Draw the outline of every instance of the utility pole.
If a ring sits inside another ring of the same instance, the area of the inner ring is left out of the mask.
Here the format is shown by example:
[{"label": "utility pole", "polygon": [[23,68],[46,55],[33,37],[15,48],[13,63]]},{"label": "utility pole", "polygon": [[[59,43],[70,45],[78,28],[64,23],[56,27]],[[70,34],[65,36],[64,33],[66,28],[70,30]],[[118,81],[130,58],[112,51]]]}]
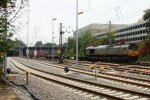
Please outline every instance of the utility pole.
[{"label": "utility pole", "polygon": [[37,27],[35,27],[35,48],[34,53],[35,59],[37,55],[36,46],[36,33]]},{"label": "utility pole", "polygon": [[78,67],[78,0],[76,0],[76,67]]},{"label": "utility pole", "polygon": [[111,21],[109,21],[109,45],[113,44],[112,43],[112,40],[110,34],[111,36]]},{"label": "utility pole", "polygon": [[21,42],[20,35],[20,31],[19,33],[19,57],[21,57]]},{"label": "utility pole", "polygon": [[27,20],[27,48],[26,52],[27,56],[27,61],[28,63],[28,58],[29,54],[28,56],[29,52],[28,45],[28,40],[29,28],[29,11],[28,9]]},{"label": "utility pole", "polygon": [[62,29],[62,23],[60,23],[60,54],[59,63],[63,63],[63,52],[62,39],[63,32]]},{"label": "utility pole", "polygon": [[76,0],[76,67],[78,67],[78,16],[79,14],[83,14],[83,12],[78,12],[78,0]]},{"label": "utility pole", "polygon": [[54,38],[53,34],[54,36],[53,27],[53,21],[55,21],[57,19],[52,17],[52,61],[54,61]]}]

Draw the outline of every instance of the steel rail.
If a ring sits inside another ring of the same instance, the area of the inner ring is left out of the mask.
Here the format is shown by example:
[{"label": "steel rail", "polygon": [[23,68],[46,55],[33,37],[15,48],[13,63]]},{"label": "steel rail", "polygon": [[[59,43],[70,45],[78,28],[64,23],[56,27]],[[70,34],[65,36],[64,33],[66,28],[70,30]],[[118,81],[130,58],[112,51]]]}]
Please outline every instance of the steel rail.
[{"label": "steel rail", "polygon": [[[53,75],[60,77],[62,77],[68,79],[72,79],[77,81],[86,83],[91,84],[93,84],[97,86],[101,86],[109,88],[118,90],[126,92],[133,94],[134,94],[146,97],[150,97],[150,94],[148,94],[136,91],[128,90],[120,88],[109,86],[103,84],[97,83],[86,81],[79,79],[75,78],[71,78],[71,77],[57,74],[43,71],[39,70],[40,69],[32,68],[32,67],[22,63],[20,61],[16,61],[18,62],[22,64],[23,64],[23,65],[35,70],[45,73]],[[13,63],[13,62],[12,61],[12,63]]]}]

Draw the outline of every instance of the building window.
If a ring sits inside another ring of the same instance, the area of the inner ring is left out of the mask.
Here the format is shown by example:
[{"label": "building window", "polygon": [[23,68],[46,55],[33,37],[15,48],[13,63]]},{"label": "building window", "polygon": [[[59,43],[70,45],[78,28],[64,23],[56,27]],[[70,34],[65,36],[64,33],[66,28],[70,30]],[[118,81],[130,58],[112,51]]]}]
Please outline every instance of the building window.
[{"label": "building window", "polygon": [[142,28],[142,24],[141,23],[140,28]]}]

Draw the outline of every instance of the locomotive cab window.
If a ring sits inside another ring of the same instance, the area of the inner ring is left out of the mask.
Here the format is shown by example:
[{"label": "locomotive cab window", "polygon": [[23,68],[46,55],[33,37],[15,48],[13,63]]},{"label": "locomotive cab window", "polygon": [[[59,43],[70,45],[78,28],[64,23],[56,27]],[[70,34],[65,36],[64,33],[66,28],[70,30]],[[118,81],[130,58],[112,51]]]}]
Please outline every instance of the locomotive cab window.
[{"label": "locomotive cab window", "polygon": [[139,48],[134,44],[130,44],[132,45],[129,45],[128,49],[131,50],[137,50]]},{"label": "locomotive cab window", "polygon": [[94,49],[90,49],[90,54],[94,54],[95,50]]}]

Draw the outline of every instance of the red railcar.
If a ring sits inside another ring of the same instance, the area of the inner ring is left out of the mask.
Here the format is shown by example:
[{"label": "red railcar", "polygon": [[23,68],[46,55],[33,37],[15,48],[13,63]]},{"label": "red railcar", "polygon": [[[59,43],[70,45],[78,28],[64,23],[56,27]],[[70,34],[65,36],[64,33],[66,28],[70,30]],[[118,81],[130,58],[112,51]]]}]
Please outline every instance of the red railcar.
[{"label": "red railcar", "polygon": [[[37,53],[36,57],[44,57],[49,54],[49,51],[47,50],[37,50],[36,49]],[[32,57],[30,58],[34,57],[34,50],[29,50],[29,57]]]}]

